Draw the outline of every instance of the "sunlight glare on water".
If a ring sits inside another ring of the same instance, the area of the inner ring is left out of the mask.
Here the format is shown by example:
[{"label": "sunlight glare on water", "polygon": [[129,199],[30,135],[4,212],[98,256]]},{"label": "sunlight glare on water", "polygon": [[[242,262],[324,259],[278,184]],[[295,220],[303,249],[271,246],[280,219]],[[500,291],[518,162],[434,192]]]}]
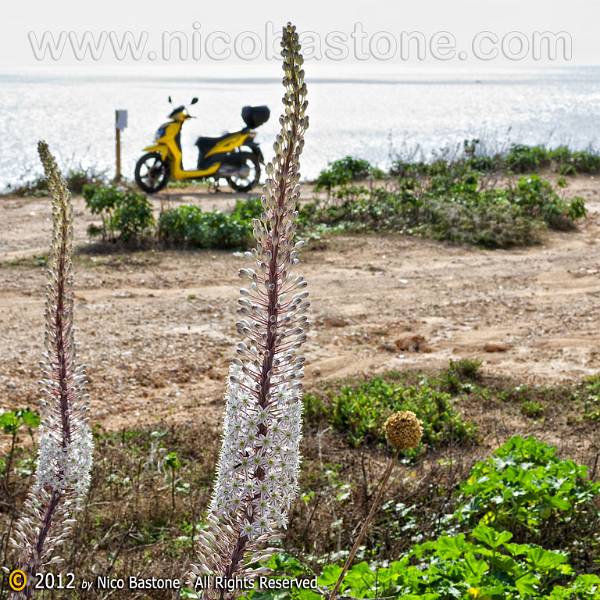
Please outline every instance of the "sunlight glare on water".
[{"label": "sunlight glare on water", "polygon": [[[442,147],[454,147],[464,139],[478,137],[493,151],[514,142],[570,145],[575,148],[597,146],[600,117],[600,68],[589,67],[451,72],[443,70],[349,66],[335,69],[307,63],[311,123],[302,162],[303,178],[313,178],[327,162],[349,154],[386,166],[394,155],[412,156],[416,147],[424,157]],[[114,165],[114,109],[125,108],[129,110],[129,126],[123,137],[123,173],[132,179],[134,164],[169,111],[167,96],[171,93],[175,103],[184,103],[196,94],[200,102],[190,110],[197,118],[183,126],[184,166],[193,169],[196,158],[193,143],[198,135],[214,136],[243,126],[239,111],[246,104],[268,104],[273,112],[270,121],[259,129],[258,139],[268,161],[276,129],[282,91],[277,64],[197,69],[198,75],[174,69],[130,72],[123,69],[65,72],[55,69],[25,73],[0,72],[0,189],[19,180],[31,179],[40,172],[36,155],[36,140],[46,139],[59,156],[63,167],[92,166],[112,176]]]}]

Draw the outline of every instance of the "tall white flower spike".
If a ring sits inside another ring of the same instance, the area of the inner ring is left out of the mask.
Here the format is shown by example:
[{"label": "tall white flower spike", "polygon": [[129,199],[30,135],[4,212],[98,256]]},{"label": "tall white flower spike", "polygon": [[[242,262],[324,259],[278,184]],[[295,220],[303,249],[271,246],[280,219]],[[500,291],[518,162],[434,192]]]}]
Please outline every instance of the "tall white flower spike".
[{"label": "tall white flower spike", "polygon": [[[301,435],[303,358],[297,354],[306,337],[308,303],[305,279],[293,273],[301,243],[294,243],[296,211],[300,195],[299,159],[308,125],[306,91],[300,46],[295,27],[289,24],[283,29],[282,49],[285,93],[283,100],[284,112],[280,119],[281,130],[274,143],[275,157],[267,167],[266,192],[262,199],[263,218],[254,222],[254,235],[258,244],[251,254],[255,260],[255,268],[241,269],[240,276],[249,280],[249,286],[241,290],[238,331],[245,338],[239,344],[229,373],[223,438],[214,493],[209,511],[208,526],[201,536],[199,554],[189,576],[192,587],[198,578],[233,577],[254,577],[260,572],[251,566],[269,554],[268,545],[287,524],[290,505],[296,494],[300,458],[299,445]],[[201,593],[203,598],[228,598],[236,595],[210,586]]]},{"label": "tall white flower spike", "polygon": [[59,549],[71,529],[73,518],[88,490],[92,463],[93,441],[88,422],[88,400],[85,391],[85,375],[82,367],[77,367],[73,325],[73,311],[74,305],[72,263],[73,241],[73,221],[71,197],[54,159],[45,143],[40,141],[38,148],[52,197],[53,229],[45,312],[45,351],[42,363],[43,368],[40,439],[35,479],[25,503],[23,514],[16,525],[12,542],[17,554],[16,566],[28,573],[28,585],[22,593],[16,594],[15,598],[32,598],[34,591],[31,576],[48,565],[60,563]]}]

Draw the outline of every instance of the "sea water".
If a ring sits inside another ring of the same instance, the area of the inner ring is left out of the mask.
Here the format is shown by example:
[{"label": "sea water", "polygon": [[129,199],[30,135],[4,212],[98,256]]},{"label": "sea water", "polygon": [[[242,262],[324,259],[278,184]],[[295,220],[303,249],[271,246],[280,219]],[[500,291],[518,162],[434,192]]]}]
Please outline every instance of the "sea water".
[{"label": "sea water", "polygon": [[[327,162],[351,154],[384,167],[397,156],[408,158],[429,158],[442,147],[454,152],[464,139],[478,138],[488,151],[497,151],[512,143],[567,144],[575,149],[598,146],[600,131],[600,67],[521,68],[480,71],[443,69],[359,66],[325,69],[306,64],[311,118],[302,163],[303,178],[314,178]],[[89,167],[114,175],[115,150],[114,109],[128,109],[129,123],[122,137],[124,175],[132,179],[135,162],[169,112],[168,95],[177,105],[197,96],[200,101],[189,110],[197,119],[186,122],[182,136],[185,168],[193,168],[196,160],[194,142],[199,135],[215,136],[242,128],[241,106],[267,104],[273,112],[270,120],[257,131],[267,160],[272,156],[271,145],[276,132],[282,91],[276,62],[250,68],[239,67],[138,70],[83,68],[76,70],[40,69],[27,72],[0,72],[0,190],[17,181],[33,178],[41,172],[36,155],[36,141],[42,138],[49,142],[64,168]]]}]

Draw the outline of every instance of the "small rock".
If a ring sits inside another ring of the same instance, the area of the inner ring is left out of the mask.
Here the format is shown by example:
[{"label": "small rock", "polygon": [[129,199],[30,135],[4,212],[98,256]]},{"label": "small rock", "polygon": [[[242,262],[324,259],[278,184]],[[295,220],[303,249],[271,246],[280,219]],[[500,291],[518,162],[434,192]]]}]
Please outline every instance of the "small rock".
[{"label": "small rock", "polygon": [[486,352],[490,353],[501,352],[505,352],[511,349],[511,345],[506,343],[498,342],[488,342],[484,344],[483,349]]},{"label": "small rock", "polygon": [[326,327],[336,328],[348,326],[349,322],[345,319],[338,317],[333,316],[331,317],[324,317],[321,321],[322,325]]},{"label": "small rock", "polygon": [[397,350],[411,352],[432,352],[426,340],[422,335],[408,334],[396,340],[394,343]]},{"label": "small rock", "polygon": [[366,264],[365,270],[375,273],[385,272],[385,268],[383,268],[377,265],[368,264],[367,266]]}]

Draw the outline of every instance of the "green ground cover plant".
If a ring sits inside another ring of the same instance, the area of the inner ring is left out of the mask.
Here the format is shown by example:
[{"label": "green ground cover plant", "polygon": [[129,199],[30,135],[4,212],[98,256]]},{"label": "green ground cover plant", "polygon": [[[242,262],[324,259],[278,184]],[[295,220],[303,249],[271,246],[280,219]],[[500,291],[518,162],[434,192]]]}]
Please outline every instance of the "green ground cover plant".
[{"label": "green ground cover plant", "polygon": [[[387,175],[365,160],[348,156],[330,164],[317,178],[316,190],[327,189],[327,199],[316,196],[312,202],[304,203],[299,207],[299,225],[303,236],[308,240],[328,232],[400,232],[454,243],[476,245],[488,248],[505,248],[540,243],[546,229],[571,230],[586,214],[585,201],[579,197],[567,198],[562,190],[568,185],[563,177],[554,185],[536,173],[542,166],[561,161],[561,165],[577,165],[580,171],[593,172],[595,154],[591,152],[572,152],[562,147],[551,151],[541,147],[513,146],[503,159],[513,173],[531,172],[500,183],[497,175],[498,165],[492,158],[478,155],[475,143],[467,143],[461,159],[440,158],[430,163],[397,161]],[[101,216],[101,224],[89,226],[89,236],[130,245],[149,240],[170,247],[228,249],[246,249],[251,245],[253,220],[261,214],[260,199],[238,200],[232,212],[204,211],[193,205],[183,205],[163,210],[155,224],[150,200],[133,190],[95,184],[82,184],[84,200],[91,213]]]},{"label": "green ground cover plant", "polygon": [[[463,420],[454,408],[450,394],[431,386],[426,382],[414,385],[378,378],[373,378],[366,382],[353,386],[345,386],[330,399],[326,400],[313,395],[308,395],[305,400],[307,419],[312,420],[325,418],[330,424],[345,435],[349,443],[355,447],[371,443],[385,443],[385,436],[382,431],[383,423],[392,413],[403,410],[411,410],[423,423],[423,445],[434,448],[452,443],[473,443],[476,439],[476,433],[473,425]],[[422,446],[418,451],[407,451],[412,456],[423,450]]]},{"label": "green ground cover plant", "polygon": [[600,156],[596,151],[590,150],[574,151],[565,146],[550,149],[540,145],[529,146],[521,144],[513,144],[505,156],[500,156],[500,160],[504,161],[507,169],[516,173],[536,172],[542,169],[548,169],[564,175],[587,174],[600,174]]},{"label": "green ground cover plant", "polygon": [[[518,542],[520,526],[515,527],[515,519],[535,532],[557,526],[554,511],[561,512],[563,522],[571,532],[582,532],[581,525],[569,519],[585,506],[588,518],[594,500],[600,493],[600,487],[587,479],[586,469],[572,461],[558,458],[556,449],[533,438],[515,436],[502,445],[491,457],[475,464],[468,479],[460,486],[457,493],[461,500],[445,525],[450,530],[455,519],[468,526],[461,532],[443,532],[434,539],[416,544],[397,559],[387,563],[363,561],[353,566],[344,577],[341,592],[344,598],[382,598],[443,600],[448,599],[512,600],[516,599],[541,600],[594,599],[600,596],[600,577],[593,573],[578,573],[572,563],[570,553],[559,549],[549,549],[530,540]],[[319,590],[302,590],[289,593],[253,592],[246,597],[256,600],[288,599],[315,600],[327,594],[339,577],[342,568],[336,563],[329,563],[317,570]],[[309,566],[288,554],[271,558],[268,566],[282,577],[308,577],[316,573]],[[587,523],[587,536],[594,536],[595,526]]]},{"label": "green ground cover plant", "polygon": [[517,437],[510,439],[491,456],[474,467],[469,478],[459,488],[460,501],[453,515],[458,523],[472,525],[483,523],[499,530],[510,531],[518,541],[537,542],[544,540],[545,544],[555,547],[566,544],[579,536],[586,523],[598,522],[598,514],[593,502],[600,493],[600,484],[589,481],[587,468],[572,461],[559,458],[555,448],[531,438]]}]

